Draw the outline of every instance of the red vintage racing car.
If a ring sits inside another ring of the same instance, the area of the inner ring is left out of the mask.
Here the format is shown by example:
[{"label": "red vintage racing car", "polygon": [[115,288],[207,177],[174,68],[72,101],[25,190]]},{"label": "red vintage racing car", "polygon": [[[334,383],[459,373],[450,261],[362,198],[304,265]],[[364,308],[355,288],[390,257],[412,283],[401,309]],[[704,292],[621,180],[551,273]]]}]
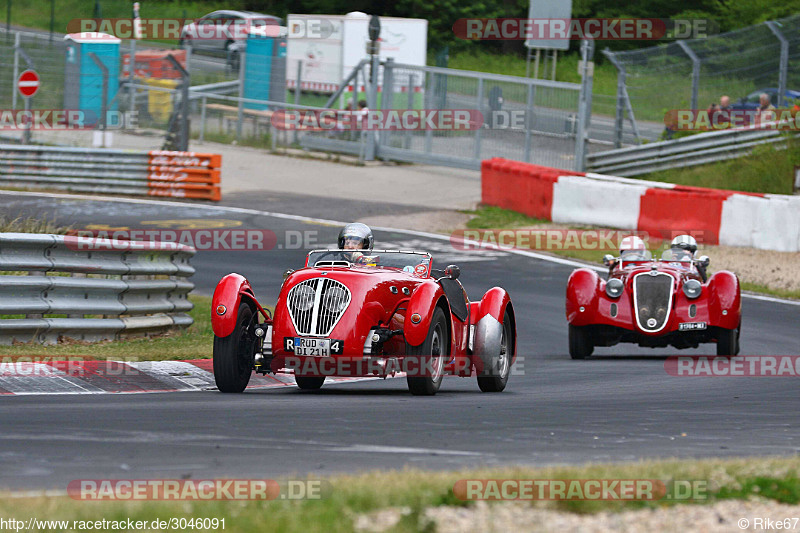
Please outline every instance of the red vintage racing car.
[{"label": "red vintage racing car", "polygon": [[741,327],[741,301],[739,281],[736,275],[728,271],[719,271],[707,278],[705,270],[709,263],[708,257],[702,256],[696,259],[682,250],[670,248],[664,251],[660,260],[651,259],[650,253],[633,250],[616,258],[610,255],[604,256],[604,264],[609,267],[608,279],[604,280],[593,270],[586,268],[577,269],[570,275],[566,293],[566,315],[568,323],[569,351],[572,359],[583,359],[591,355],[595,346],[611,346],[621,342],[632,343],[647,347],[661,347],[672,346],[678,349],[695,348],[702,343],[715,342],[718,355],[735,356],[739,351],[739,335]]},{"label": "red vintage racing car", "polygon": [[480,389],[485,392],[500,392],[505,388],[516,353],[516,330],[513,305],[507,292],[498,286],[488,290],[480,301],[470,302],[458,278],[461,270],[453,264],[442,270],[433,269],[430,254],[402,251],[369,251],[368,255],[339,249],[310,251],[304,268],[286,273],[273,316],[260,305],[249,282],[241,274],[228,274],[218,283],[213,297],[212,324],[214,333],[213,366],[217,388],[223,392],[243,392],[253,371],[263,373],[293,370],[297,384],[302,389],[319,389],[327,376],[388,376],[405,371],[409,390],[416,395],[434,395],[446,373],[469,377],[474,369]]}]

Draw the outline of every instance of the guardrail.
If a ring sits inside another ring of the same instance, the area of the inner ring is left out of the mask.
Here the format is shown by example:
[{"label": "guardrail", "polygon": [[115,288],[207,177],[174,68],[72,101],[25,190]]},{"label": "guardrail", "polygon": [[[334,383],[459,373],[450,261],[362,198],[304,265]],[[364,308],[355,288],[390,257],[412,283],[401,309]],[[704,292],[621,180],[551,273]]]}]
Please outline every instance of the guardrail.
[{"label": "guardrail", "polygon": [[0,145],[0,186],[25,188],[58,189],[81,192],[177,197],[217,201],[221,200],[220,181],[221,156],[216,154],[163,151],[144,151],[35,146]]},{"label": "guardrail", "polygon": [[0,344],[35,341],[48,344],[67,338],[94,342],[119,338],[122,334],[151,334],[163,332],[174,327],[186,327],[192,324],[192,318],[185,313],[193,309],[187,295],[195,286],[187,279],[196,271],[189,263],[196,249],[175,243],[159,243],[102,239],[64,235],[0,233]]},{"label": "guardrail", "polygon": [[749,154],[753,147],[762,144],[786,142],[786,135],[778,129],[784,123],[779,123],[756,128],[741,129],[707,132],[669,141],[663,141],[608,151],[587,154],[587,169],[594,172],[629,177],[672,168],[693,166],[742,157]]}]

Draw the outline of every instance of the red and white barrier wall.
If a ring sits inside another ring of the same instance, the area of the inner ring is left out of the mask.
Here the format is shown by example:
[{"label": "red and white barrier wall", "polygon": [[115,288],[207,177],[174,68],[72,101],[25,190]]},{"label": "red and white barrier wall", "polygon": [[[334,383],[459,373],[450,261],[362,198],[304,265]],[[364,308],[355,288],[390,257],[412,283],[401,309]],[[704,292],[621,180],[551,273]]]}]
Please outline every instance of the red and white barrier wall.
[{"label": "red and white barrier wall", "polygon": [[800,197],[739,192],[686,186],[570,171],[495,158],[482,162],[482,203],[514,210],[530,216],[567,224],[583,224],[640,231],[666,238],[671,234],[687,232],[700,237],[703,243],[750,247],[787,252],[800,252]]}]

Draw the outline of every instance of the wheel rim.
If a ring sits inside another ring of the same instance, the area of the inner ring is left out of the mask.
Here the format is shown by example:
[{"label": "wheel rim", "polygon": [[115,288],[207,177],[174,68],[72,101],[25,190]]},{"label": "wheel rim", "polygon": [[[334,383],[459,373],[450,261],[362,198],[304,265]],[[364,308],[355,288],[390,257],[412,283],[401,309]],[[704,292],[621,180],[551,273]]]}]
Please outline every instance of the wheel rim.
[{"label": "wheel rim", "polygon": [[438,323],[434,330],[431,342],[431,357],[435,359],[434,371],[432,378],[433,381],[437,381],[443,376],[444,361],[441,338],[441,327]]},{"label": "wheel rim", "polygon": [[508,350],[508,338],[506,334],[506,328],[504,327],[502,331],[500,347],[500,351],[499,372],[500,377],[505,377],[508,372],[509,363]]}]

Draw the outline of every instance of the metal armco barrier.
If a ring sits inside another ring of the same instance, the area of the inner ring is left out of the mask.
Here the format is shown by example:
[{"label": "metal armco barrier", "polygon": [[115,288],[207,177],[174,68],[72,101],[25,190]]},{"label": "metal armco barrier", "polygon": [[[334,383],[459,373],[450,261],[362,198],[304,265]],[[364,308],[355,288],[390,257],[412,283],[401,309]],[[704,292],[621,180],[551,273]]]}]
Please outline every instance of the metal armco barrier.
[{"label": "metal armco barrier", "polygon": [[189,152],[147,151],[6,145],[0,145],[0,186],[25,188],[58,189],[81,192],[176,197],[217,201],[221,200],[220,185],[221,155]]},{"label": "metal armco barrier", "polygon": [[[737,129],[702,133],[670,141],[663,141],[625,148],[589,154],[586,157],[588,170],[601,173],[611,173],[618,176],[629,177],[666,169],[693,166],[747,156],[755,145],[774,143],[785,143],[787,139],[786,132],[766,126],[760,128]],[[776,127],[784,127],[786,123],[778,123]],[[796,131],[790,134],[797,136]]]},{"label": "metal armco barrier", "polygon": [[190,326],[194,320],[185,313],[193,309],[187,295],[195,286],[187,279],[196,271],[189,263],[196,249],[179,244],[124,241],[72,236],[40,234],[0,233],[0,344],[35,341],[48,344],[58,342],[60,338],[94,341],[117,339],[122,334],[145,334],[160,333],[172,328]]}]

